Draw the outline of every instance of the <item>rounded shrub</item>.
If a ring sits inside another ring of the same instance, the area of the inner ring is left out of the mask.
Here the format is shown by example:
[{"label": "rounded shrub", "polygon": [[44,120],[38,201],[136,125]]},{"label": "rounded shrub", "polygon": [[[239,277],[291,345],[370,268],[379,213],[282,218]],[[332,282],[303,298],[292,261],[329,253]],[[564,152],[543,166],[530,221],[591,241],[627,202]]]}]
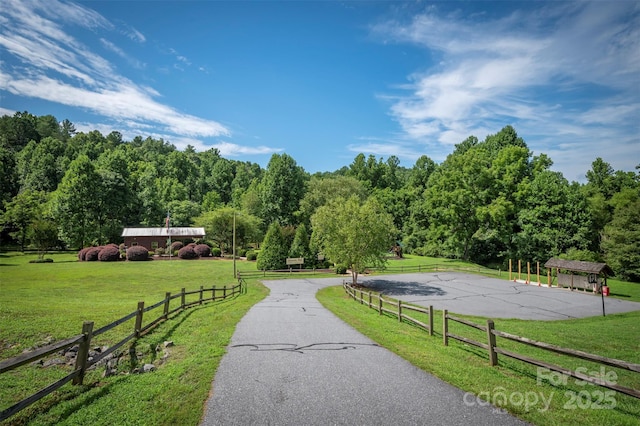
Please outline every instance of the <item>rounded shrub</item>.
[{"label": "rounded shrub", "polygon": [[127,260],[134,261],[144,261],[149,259],[148,249],[142,246],[133,246],[127,249],[126,256]]},{"label": "rounded shrub", "polygon": [[86,252],[93,247],[84,247],[86,248],[82,248],[78,253],[78,259],[81,261],[85,261],[86,259]]},{"label": "rounded shrub", "polygon": [[120,258],[120,252],[118,246],[112,245],[106,245],[98,254],[98,260],[107,262],[112,261],[118,261]]},{"label": "rounded shrub", "polygon": [[221,249],[217,247],[215,247],[211,249],[211,255],[214,257],[220,257],[222,252],[221,253]]},{"label": "rounded shrub", "polygon": [[336,272],[336,274],[340,274],[341,275],[346,274],[347,270],[347,266],[343,264],[339,264],[335,266]]},{"label": "rounded shrub", "polygon": [[100,246],[96,247],[92,247],[88,249],[85,255],[85,260],[88,261],[96,261],[98,260],[98,256],[100,252],[104,247],[103,246]]},{"label": "rounded shrub", "polygon": [[246,256],[247,261],[255,261],[257,258],[257,252],[250,250],[251,251],[247,251]]},{"label": "rounded shrub", "polygon": [[182,259],[195,259],[199,257],[198,253],[195,250],[195,245],[188,244],[190,245],[185,246],[178,251],[178,257]]},{"label": "rounded shrub", "polygon": [[201,257],[210,257],[211,255],[211,248],[206,244],[199,244],[194,247],[195,252]]},{"label": "rounded shrub", "polygon": [[173,243],[172,241],[171,248],[172,252],[178,251],[179,250],[184,247],[184,244],[180,241],[174,241]]}]

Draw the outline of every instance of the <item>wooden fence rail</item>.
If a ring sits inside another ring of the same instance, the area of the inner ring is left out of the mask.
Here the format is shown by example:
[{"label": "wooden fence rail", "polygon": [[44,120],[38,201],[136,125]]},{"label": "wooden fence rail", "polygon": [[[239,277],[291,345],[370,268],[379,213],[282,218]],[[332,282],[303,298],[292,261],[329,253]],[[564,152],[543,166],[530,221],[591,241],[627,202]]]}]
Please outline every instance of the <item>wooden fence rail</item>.
[{"label": "wooden fence rail", "polygon": [[[0,416],[0,422],[8,418],[71,381],[76,385],[82,385],[86,370],[98,363],[133,339],[141,337],[161,322],[168,320],[173,314],[193,306],[202,304],[206,302],[226,299],[246,292],[246,281],[242,278],[238,278],[238,284],[229,288],[225,286],[221,288],[214,287],[205,289],[202,285],[199,290],[187,291],[183,287],[180,293],[173,295],[167,292],[164,299],[152,305],[145,308],[143,301],[139,302],[136,310],[125,316],[94,331],[93,329],[94,323],[90,321],[84,321],[81,334],[63,340],[0,362],[0,374],[5,373],[54,353],[79,345],[74,370],[66,376],[32,395],[1,411]],[[92,339],[134,318],[135,319],[134,331],[93,358],[89,359],[89,350]],[[143,325],[144,314],[159,307],[163,307],[163,314]],[[180,298],[180,305],[170,311],[170,301]],[[196,294],[200,296],[194,301],[186,302],[186,296]],[[211,297],[204,297],[204,291],[211,292]]]},{"label": "wooden fence rail", "polygon": [[[443,310],[443,343],[448,346],[448,338],[452,338],[474,346],[480,347],[488,351],[490,365],[495,366],[498,362],[498,353],[527,363],[569,376],[606,388],[640,399],[640,390],[624,387],[607,381],[601,378],[591,376],[575,371],[503,349],[497,346],[496,336],[502,338],[564,355],[635,372],[640,372],[640,364],[605,357],[537,341],[501,331],[495,329],[493,320],[488,319],[486,326],[474,323],[470,321],[455,317]],[[450,320],[487,332],[487,343],[478,342],[471,339],[453,334],[448,332]]]},{"label": "wooden fence rail", "polygon": [[[497,336],[509,340],[557,353],[635,372],[640,372],[640,364],[605,357],[537,341],[501,331],[495,329],[494,321],[488,318],[486,326],[468,320],[450,315],[447,310],[443,310],[443,345],[448,346],[450,338],[487,350],[490,366],[498,365],[498,353],[524,362],[591,383],[640,399],[640,390],[625,387],[609,382],[600,378],[587,375],[577,371],[572,371],[568,369],[523,355],[508,351],[497,346]],[[343,287],[346,293],[356,301],[378,311],[381,314],[386,313],[397,317],[400,322],[404,321],[412,323],[427,331],[433,336],[433,306],[422,308],[403,303],[399,300],[385,299],[379,294],[372,293],[343,282]],[[481,342],[449,332],[449,321],[453,321],[486,333],[487,338],[486,342]],[[425,324],[405,314],[404,310],[411,310],[424,313],[429,315],[429,325]]]},{"label": "wooden fence rail", "polygon": [[[380,315],[386,313],[397,317],[399,322],[405,321],[413,324],[427,331],[429,335],[433,335],[433,307],[425,308],[404,303],[399,300],[387,298],[383,298],[381,294],[375,294],[370,291],[366,291],[356,288],[343,281],[343,287],[348,295],[357,301],[368,306],[369,308],[377,310]],[[407,314],[405,311],[410,311],[419,312],[428,315],[428,324],[418,320]]]}]

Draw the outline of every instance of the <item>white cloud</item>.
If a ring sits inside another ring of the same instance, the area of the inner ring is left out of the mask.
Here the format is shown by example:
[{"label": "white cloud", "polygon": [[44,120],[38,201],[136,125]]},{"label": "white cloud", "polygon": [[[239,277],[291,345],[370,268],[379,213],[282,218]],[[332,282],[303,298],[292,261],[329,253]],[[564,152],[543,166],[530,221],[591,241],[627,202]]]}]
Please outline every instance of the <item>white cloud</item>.
[{"label": "white cloud", "polygon": [[214,148],[218,149],[222,156],[231,156],[231,157],[243,155],[261,155],[277,153],[284,151],[283,149],[264,146],[243,146],[227,142],[218,142],[218,143],[206,145],[207,149]]},{"label": "white cloud", "polygon": [[[228,136],[231,132],[224,125],[212,120],[183,113],[157,100],[160,95],[155,89],[137,84],[120,74],[110,62],[93,52],[80,41],[66,32],[62,24],[66,23],[91,28],[113,30],[114,26],[99,14],[78,4],[48,0],[23,2],[15,0],[3,1],[2,20],[3,24],[0,28],[0,48],[6,49],[13,58],[10,66],[6,60],[0,62],[0,88],[18,96],[36,98],[84,109],[119,123],[129,123],[134,128],[153,126],[157,131],[180,138]],[[105,48],[124,58],[129,57],[122,48],[103,37],[99,40]],[[144,42],[144,35],[129,27],[128,31],[137,42]],[[179,57],[182,63],[189,62],[185,57]]]},{"label": "white cloud", "polygon": [[[426,70],[418,70],[409,77],[411,84],[403,86],[405,95],[390,99],[390,113],[399,124],[406,138],[422,144],[438,143],[445,146],[460,142],[471,134],[481,139],[509,124],[513,125],[534,151],[552,153],[557,168],[575,176],[578,166],[584,173],[596,157],[608,155],[614,168],[631,170],[640,157],[640,82],[640,10],[636,2],[608,2],[541,3],[534,9],[518,10],[497,19],[476,15],[469,18],[459,12],[444,14],[433,8],[404,22],[390,21],[373,27],[373,32],[398,43],[411,43],[429,50],[440,62]],[[603,144],[620,144],[617,149],[602,150]]]}]

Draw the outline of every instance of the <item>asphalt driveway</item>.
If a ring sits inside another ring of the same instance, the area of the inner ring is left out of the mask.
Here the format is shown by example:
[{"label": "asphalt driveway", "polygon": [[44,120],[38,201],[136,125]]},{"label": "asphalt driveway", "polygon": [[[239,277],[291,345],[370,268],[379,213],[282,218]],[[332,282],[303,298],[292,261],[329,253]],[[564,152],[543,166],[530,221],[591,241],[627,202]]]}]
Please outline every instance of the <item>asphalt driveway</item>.
[{"label": "asphalt driveway", "polygon": [[269,296],[254,306],[240,322],[215,377],[201,425],[413,425],[424,424],[455,425],[521,425],[525,423],[424,372],[393,353],[377,345],[323,308],[315,297],[316,290],[325,286],[341,284],[341,279],[265,281],[271,292]]}]

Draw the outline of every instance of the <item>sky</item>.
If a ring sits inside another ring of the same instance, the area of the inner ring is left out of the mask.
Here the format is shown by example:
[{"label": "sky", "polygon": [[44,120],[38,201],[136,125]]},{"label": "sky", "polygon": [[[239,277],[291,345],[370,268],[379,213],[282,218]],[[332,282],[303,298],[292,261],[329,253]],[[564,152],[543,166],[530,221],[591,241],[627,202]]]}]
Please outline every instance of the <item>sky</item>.
[{"label": "sky", "polygon": [[189,144],[200,151],[216,147],[224,158],[256,162],[265,168],[273,153],[288,154],[309,173],[333,171],[350,164],[359,153],[385,159],[394,154],[409,169],[422,154],[441,163],[456,145],[472,135],[481,140],[511,124],[536,156],[545,152],[568,180],[583,182],[592,162],[600,156],[616,170],[633,171],[640,162],[640,1],[363,1],[248,1],[166,0],[126,1],[0,0],[0,115],[23,111],[72,121],[78,131],[120,132],[126,141],[138,136],[164,139],[182,150]]}]

